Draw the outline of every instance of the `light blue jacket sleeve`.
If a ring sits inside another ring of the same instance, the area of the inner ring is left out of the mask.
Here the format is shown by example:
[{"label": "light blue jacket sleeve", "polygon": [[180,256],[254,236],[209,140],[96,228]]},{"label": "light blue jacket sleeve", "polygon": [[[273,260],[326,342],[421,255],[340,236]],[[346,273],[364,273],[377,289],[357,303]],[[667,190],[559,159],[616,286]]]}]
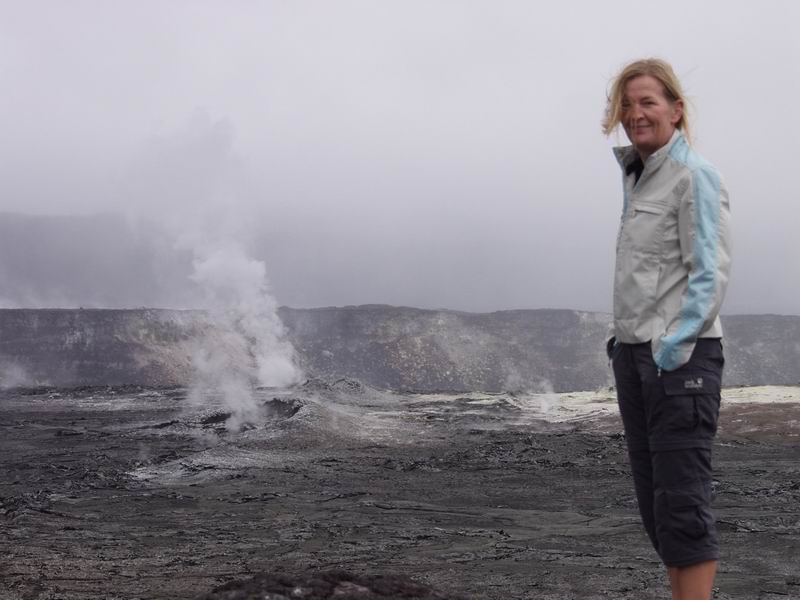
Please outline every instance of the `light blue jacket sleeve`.
[{"label": "light blue jacket sleeve", "polygon": [[668,325],[666,334],[661,337],[654,349],[654,359],[658,367],[666,371],[674,370],[688,362],[698,338],[704,331],[712,326],[717,318],[728,284],[731,263],[730,248],[730,215],[728,193],[717,171],[708,162],[694,168],[691,172],[690,180],[680,204],[678,218],[678,231],[683,265],[687,268],[688,283],[681,300],[681,308],[675,322]]}]

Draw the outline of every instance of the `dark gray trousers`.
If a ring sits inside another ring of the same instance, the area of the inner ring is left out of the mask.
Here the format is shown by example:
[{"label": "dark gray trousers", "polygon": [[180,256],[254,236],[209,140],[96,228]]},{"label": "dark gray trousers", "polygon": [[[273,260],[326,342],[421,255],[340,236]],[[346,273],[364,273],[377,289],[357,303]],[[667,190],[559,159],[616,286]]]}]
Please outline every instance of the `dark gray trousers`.
[{"label": "dark gray trousers", "polygon": [[724,361],[720,339],[699,339],[689,362],[675,371],[660,372],[653,361],[650,343],[636,344],[616,344],[610,354],[615,377],[619,406],[625,432],[637,500],[646,532],[663,562],[670,567],[686,566],[720,558],[714,518],[711,511],[712,489],[711,447],[716,431],[720,400],[721,378]]}]

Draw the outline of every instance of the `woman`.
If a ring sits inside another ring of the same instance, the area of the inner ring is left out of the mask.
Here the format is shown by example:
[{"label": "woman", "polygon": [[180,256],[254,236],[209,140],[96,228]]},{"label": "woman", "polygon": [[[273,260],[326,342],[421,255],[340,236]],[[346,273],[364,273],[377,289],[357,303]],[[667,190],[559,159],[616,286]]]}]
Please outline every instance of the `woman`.
[{"label": "woman", "polygon": [[716,431],[723,362],[719,310],[726,290],[730,265],[728,194],[717,171],[691,148],[684,93],[669,63],[651,58],[631,63],[614,79],[602,128],[607,136],[621,124],[632,145],[613,149],[623,173],[624,202],[616,255],[613,329],[607,347],[613,369],[640,513],[648,536],[668,570],[673,600],[709,600],[719,557],[714,520],[711,510],[711,445]]}]

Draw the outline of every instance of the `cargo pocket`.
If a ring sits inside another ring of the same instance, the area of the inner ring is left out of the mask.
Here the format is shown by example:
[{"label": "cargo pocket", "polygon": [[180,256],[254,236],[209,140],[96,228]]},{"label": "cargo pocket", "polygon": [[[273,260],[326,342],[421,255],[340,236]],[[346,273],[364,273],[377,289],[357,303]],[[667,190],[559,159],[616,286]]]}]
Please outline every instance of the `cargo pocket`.
[{"label": "cargo pocket", "polygon": [[708,507],[710,500],[706,487],[701,483],[696,483],[681,489],[673,489],[663,490],[663,500],[666,505],[667,526],[673,536],[679,539],[690,540],[696,540],[702,538],[708,533],[711,522],[711,516]]},{"label": "cargo pocket", "polygon": [[668,208],[664,204],[636,201],[631,206],[628,229],[632,247],[647,252],[659,252],[663,235],[665,214]]},{"label": "cargo pocket", "polygon": [[656,531],[659,544],[659,552],[666,565],[673,566],[687,564],[686,560],[696,557],[712,557],[718,555],[714,518],[710,508],[711,490],[710,482],[706,483],[695,479],[686,483],[656,490],[655,499]]},{"label": "cargo pocket", "polygon": [[660,428],[664,431],[694,432],[702,439],[709,440],[713,438],[716,432],[719,411],[721,382],[718,376],[707,371],[689,371],[685,372],[664,374],[662,378],[665,392],[664,404],[659,411]]}]

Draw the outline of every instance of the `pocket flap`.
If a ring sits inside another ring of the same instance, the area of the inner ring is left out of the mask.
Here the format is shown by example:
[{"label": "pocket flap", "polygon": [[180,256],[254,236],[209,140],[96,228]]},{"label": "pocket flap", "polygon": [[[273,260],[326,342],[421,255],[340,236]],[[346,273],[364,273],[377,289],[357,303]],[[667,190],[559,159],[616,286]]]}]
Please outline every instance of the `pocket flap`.
[{"label": "pocket flap", "polygon": [[672,508],[682,508],[694,506],[700,506],[708,503],[710,495],[705,485],[701,483],[693,483],[681,489],[670,489],[664,490],[668,506]]},{"label": "pocket flap", "polygon": [[720,394],[721,382],[714,374],[707,372],[688,372],[682,373],[663,374],[665,392],[669,396],[678,396],[711,394]]},{"label": "pocket flap", "polygon": [[638,202],[633,205],[634,211],[657,215],[663,214],[665,207],[661,205],[653,204],[647,204],[642,202]]}]

